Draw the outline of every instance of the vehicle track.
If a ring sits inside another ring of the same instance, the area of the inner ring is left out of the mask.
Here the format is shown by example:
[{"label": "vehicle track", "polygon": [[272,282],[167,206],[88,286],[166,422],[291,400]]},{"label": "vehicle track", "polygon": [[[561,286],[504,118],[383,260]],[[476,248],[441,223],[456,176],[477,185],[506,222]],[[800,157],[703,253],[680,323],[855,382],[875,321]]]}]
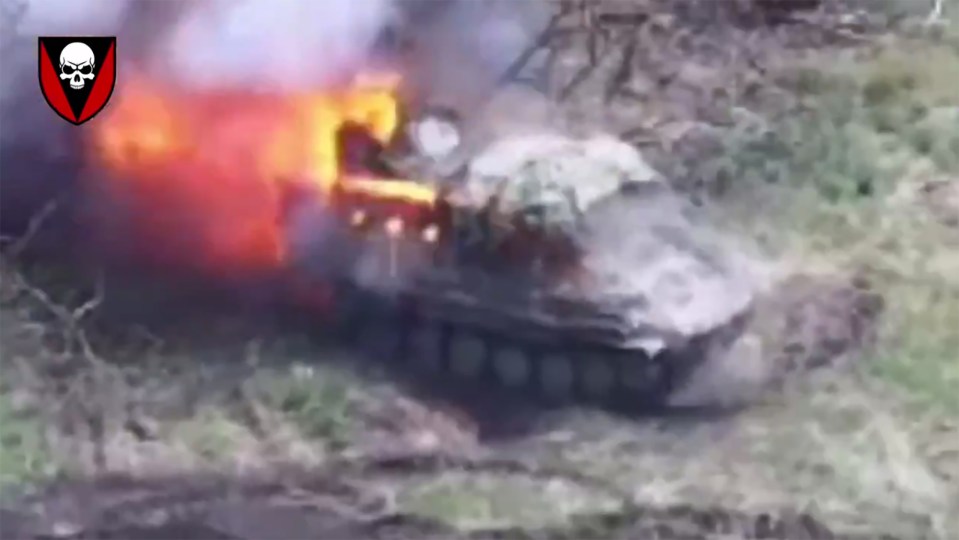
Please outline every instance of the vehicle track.
[{"label": "vehicle track", "polygon": [[[272,474],[267,478],[231,479],[220,477],[139,480],[115,477],[89,482],[66,482],[53,486],[40,495],[25,498],[3,511],[2,538],[19,540],[153,538],[260,540],[268,538],[433,538],[462,539],[617,538],[703,539],[714,538],[814,539],[867,538],[833,531],[808,513],[788,514],[746,513],[725,508],[684,505],[657,507],[636,504],[625,494],[601,480],[574,472],[540,467],[517,460],[477,459],[438,455],[407,455],[385,458],[338,462],[312,472],[293,470]],[[615,511],[574,515],[567,525],[547,528],[499,527],[462,531],[441,522],[398,511],[376,489],[377,481],[396,474],[432,473],[463,470],[569,481],[619,498],[621,508]]]}]

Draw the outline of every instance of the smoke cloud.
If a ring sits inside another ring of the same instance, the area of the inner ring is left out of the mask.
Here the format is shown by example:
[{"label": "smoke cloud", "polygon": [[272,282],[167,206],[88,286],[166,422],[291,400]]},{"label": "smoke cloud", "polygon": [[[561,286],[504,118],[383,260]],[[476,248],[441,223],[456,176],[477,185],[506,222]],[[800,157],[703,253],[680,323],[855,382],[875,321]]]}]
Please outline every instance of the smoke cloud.
[{"label": "smoke cloud", "polygon": [[188,86],[204,89],[230,87],[271,90],[287,90],[322,86],[334,81],[343,73],[368,63],[368,54],[381,31],[395,16],[393,0],[328,0],[313,2],[298,0],[242,0],[229,2],[204,2],[185,15],[157,50],[154,59],[154,69]]},{"label": "smoke cloud", "polygon": [[[5,72],[0,88],[3,99],[4,135],[24,123],[17,111],[23,109],[25,99],[33,105],[45,105],[36,90],[36,35],[118,35],[120,79],[133,71],[146,72],[161,80],[196,89],[227,88],[283,90],[325,85],[348,69],[362,66],[381,29],[390,23],[395,11],[396,0],[324,0],[315,2],[298,0],[189,0],[178,2],[137,2],[133,0],[4,0],[4,40],[2,53]],[[8,16],[22,6],[22,16],[15,20]]]},{"label": "smoke cloud", "polygon": [[548,22],[551,13],[550,2],[542,1],[480,0],[450,0],[443,2],[428,0],[419,0],[405,4],[410,11],[422,13],[413,24],[416,28],[415,42],[408,67],[411,83],[417,86],[417,95],[426,100],[465,111],[475,111],[495,88],[501,75],[535,39]]},{"label": "smoke cloud", "polygon": [[[3,49],[4,76],[0,82],[6,135],[10,134],[13,110],[23,110],[22,97],[33,101],[32,105],[44,105],[36,91],[35,35],[115,34],[119,39],[120,85],[125,73],[145,72],[158,79],[201,90],[229,88],[278,91],[317,88],[348,76],[349,72],[381,60],[407,72],[419,96],[469,108],[478,96],[487,94],[505,68],[533,41],[548,19],[550,1],[472,0],[184,0],[176,2],[142,2],[131,0],[0,0],[5,14],[24,6],[23,16],[15,22],[4,16]],[[402,58],[399,50],[385,51],[393,56],[383,59],[383,50],[374,50],[385,29],[397,29],[417,43],[412,54]]]},{"label": "smoke cloud", "polygon": [[[24,16],[18,29],[22,35],[85,33],[101,33],[117,30],[121,24],[130,2],[121,0],[88,0],[81,2],[66,0],[27,0],[20,3],[25,5]],[[5,0],[9,3],[16,4],[14,0]]]},{"label": "smoke cloud", "polygon": [[122,39],[120,61],[131,60],[130,50],[146,53],[133,55],[137,70],[148,70],[163,78],[202,89],[218,88],[289,89],[323,85],[372,60],[369,55],[384,29],[405,22],[420,26],[412,31],[421,43],[419,60],[442,72],[442,78],[471,80],[499,73],[527,46],[543,26],[548,15],[548,2],[489,0],[325,0],[313,2],[302,0],[186,0],[178,2],[139,2],[132,0],[2,0],[7,12],[11,6],[25,6],[24,15],[13,30],[22,38],[15,49],[4,51],[5,64],[12,61],[35,70],[34,35],[118,34]]},{"label": "smoke cloud", "polygon": [[[378,62],[402,71],[412,94],[419,102],[435,102],[469,111],[487,96],[501,73],[539,33],[549,15],[549,2],[502,0],[187,0],[172,2],[146,2],[135,0],[0,0],[3,27],[1,51],[4,77],[0,77],[0,158],[3,210],[27,213],[46,200],[49,185],[69,184],[84,161],[80,144],[90,128],[70,126],[52,114],[37,88],[36,39],[38,35],[118,35],[118,93],[130,73],[144,73],[156,80],[199,91],[225,89],[274,91],[309,90],[341,80],[355,70]],[[384,50],[382,37],[389,28],[418,43],[411,55],[398,46]],[[34,172],[43,166],[54,173],[40,176]],[[21,200],[19,193],[32,194]]]}]

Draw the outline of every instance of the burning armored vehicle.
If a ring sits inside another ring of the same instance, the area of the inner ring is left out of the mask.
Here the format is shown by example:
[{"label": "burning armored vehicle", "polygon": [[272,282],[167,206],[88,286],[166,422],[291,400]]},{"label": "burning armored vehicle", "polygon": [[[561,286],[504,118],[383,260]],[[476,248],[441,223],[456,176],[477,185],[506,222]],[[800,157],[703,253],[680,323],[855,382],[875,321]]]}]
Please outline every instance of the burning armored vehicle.
[{"label": "burning armored vehicle", "polygon": [[459,379],[482,380],[558,400],[575,398],[621,404],[662,404],[699,364],[723,353],[742,331],[754,298],[737,262],[687,222],[677,198],[633,148],[611,137],[573,138],[551,133],[516,135],[495,140],[469,155],[461,167],[440,167],[466,148],[453,115],[428,113],[404,120],[394,86],[377,84],[352,86],[342,95],[309,96],[281,105],[244,100],[243,113],[213,118],[229,99],[193,105],[202,122],[155,92],[130,92],[98,134],[98,154],[112,174],[113,193],[155,208],[136,212],[141,234],[167,234],[171,223],[148,223],[153,215],[172,216],[188,224],[189,246],[169,250],[175,259],[188,252],[208,268],[255,264],[289,278],[292,290],[305,298],[320,290],[328,294],[326,308],[347,335],[379,358]]}]

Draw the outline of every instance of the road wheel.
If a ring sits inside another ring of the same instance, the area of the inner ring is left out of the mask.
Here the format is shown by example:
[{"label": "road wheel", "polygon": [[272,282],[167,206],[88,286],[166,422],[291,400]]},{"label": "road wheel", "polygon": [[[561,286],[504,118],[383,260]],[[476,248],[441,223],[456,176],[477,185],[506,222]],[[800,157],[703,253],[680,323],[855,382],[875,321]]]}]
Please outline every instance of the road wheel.
[{"label": "road wheel", "polygon": [[450,341],[450,368],[454,375],[464,378],[476,378],[482,373],[486,363],[487,351],[486,343],[477,335],[463,331],[456,331]]},{"label": "road wheel", "polygon": [[409,349],[410,361],[419,369],[427,373],[437,373],[443,368],[444,352],[443,327],[438,324],[429,322],[415,326],[410,338],[410,345]]},{"label": "road wheel", "polygon": [[585,357],[581,370],[581,384],[584,394],[589,398],[593,400],[605,400],[609,398],[615,390],[617,374],[613,364],[605,355],[599,354],[593,354]]},{"label": "road wheel", "polygon": [[557,400],[564,401],[569,399],[573,396],[576,380],[576,373],[571,359],[568,355],[560,354],[548,354],[540,360],[539,383],[544,395],[551,400]]},{"label": "road wheel", "polygon": [[493,358],[493,368],[498,380],[505,386],[512,388],[522,387],[528,383],[532,370],[531,359],[529,355],[519,348],[512,346],[508,346],[500,349],[495,352]]}]

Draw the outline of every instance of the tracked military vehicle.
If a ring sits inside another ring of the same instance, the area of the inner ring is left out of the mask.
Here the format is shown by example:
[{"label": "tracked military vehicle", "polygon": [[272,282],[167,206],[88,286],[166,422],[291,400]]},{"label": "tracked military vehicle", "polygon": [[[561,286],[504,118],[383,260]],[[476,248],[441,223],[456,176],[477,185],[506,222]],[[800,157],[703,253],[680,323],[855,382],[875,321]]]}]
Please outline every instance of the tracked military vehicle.
[{"label": "tracked military vehicle", "polygon": [[[327,197],[303,197],[289,207],[286,224],[296,272],[328,285],[333,294],[333,312],[346,331],[373,356],[389,362],[408,361],[410,366],[456,379],[491,382],[550,399],[658,405],[700,364],[721,353],[741,334],[754,298],[737,262],[687,221],[678,198],[631,146],[609,137],[578,139],[552,134],[506,137],[483,148],[454,175],[424,175],[423,180],[377,175],[390,167],[368,165],[382,149],[363,150],[364,143],[344,141],[344,159],[360,157],[367,165],[343,164],[348,173]],[[413,146],[426,161],[456,150],[460,136],[450,118],[431,117],[411,127]]]}]

